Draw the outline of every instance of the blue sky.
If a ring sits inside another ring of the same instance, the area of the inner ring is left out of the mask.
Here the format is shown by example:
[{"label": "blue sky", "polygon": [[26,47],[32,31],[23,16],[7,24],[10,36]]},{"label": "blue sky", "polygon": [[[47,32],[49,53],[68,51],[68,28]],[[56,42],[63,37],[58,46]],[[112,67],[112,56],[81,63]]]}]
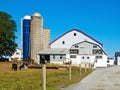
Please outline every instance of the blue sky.
[{"label": "blue sky", "polygon": [[105,49],[109,56],[113,56],[116,51],[120,51],[120,40],[119,42],[120,36],[120,0],[1,0],[0,3],[0,10],[6,12],[10,14],[16,22],[17,24],[17,29],[16,36],[18,37],[16,40],[17,43],[19,48],[21,48],[21,42],[20,31],[21,33],[20,22],[21,18],[22,18],[26,15],[31,15],[35,12],[40,12],[43,17],[44,23],[44,27],[46,27],[50,28],[51,34],[51,41],[52,41],[69,30],[76,28],[83,31],[84,32],[102,43],[103,43]]}]

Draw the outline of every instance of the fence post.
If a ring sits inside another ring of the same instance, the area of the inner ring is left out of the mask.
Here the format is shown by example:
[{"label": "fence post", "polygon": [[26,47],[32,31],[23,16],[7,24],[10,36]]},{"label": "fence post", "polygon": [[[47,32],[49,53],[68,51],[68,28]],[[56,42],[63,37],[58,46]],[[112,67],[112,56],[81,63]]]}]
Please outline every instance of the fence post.
[{"label": "fence post", "polygon": [[85,62],[85,73],[87,71],[87,67]]},{"label": "fence post", "polygon": [[82,72],[81,74],[82,70],[81,72],[82,68],[81,70],[81,64],[79,64],[80,74],[81,76]]},{"label": "fence post", "polygon": [[46,64],[42,64],[42,90],[46,90]]},{"label": "fence post", "polygon": [[69,79],[71,82],[71,63],[69,63]]},{"label": "fence post", "polygon": [[92,64],[90,62],[90,71],[92,68]]}]

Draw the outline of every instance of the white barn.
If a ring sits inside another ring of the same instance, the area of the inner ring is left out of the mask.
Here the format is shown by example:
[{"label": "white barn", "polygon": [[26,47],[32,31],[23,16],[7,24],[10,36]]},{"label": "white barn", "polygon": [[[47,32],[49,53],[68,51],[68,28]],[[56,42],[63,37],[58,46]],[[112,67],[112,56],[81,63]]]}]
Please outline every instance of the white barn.
[{"label": "white barn", "polygon": [[12,58],[16,58],[18,60],[22,60],[22,50],[18,48],[17,47],[15,53],[10,57]]},{"label": "white barn", "polygon": [[48,61],[52,63],[63,63],[64,61],[71,60],[72,62],[72,64],[76,64],[76,65],[81,63],[83,62],[90,63],[94,65],[94,67],[107,67],[107,55],[102,47],[103,45],[101,43],[90,36],[81,31],[76,29],[73,29],[69,31],[62,35],[52,42],[51,41],[50,47],[51,45],[51,49],[42,51],[40,52],[39,53],[40,57],[41,55],[45,55],[45,56],[47,60]]}]

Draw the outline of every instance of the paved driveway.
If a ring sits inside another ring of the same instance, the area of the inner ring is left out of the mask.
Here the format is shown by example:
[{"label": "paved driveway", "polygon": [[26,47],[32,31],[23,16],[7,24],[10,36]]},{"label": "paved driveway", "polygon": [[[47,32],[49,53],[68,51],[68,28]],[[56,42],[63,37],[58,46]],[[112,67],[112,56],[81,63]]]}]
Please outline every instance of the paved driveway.
[{"label": "paved driveway", "polygon": [[104,68],[98,68],[92,73],[85,78],[80,82],[71,86],[68,87],[63,90],[120,90],[120,66],[110,66],[112,67]]}]

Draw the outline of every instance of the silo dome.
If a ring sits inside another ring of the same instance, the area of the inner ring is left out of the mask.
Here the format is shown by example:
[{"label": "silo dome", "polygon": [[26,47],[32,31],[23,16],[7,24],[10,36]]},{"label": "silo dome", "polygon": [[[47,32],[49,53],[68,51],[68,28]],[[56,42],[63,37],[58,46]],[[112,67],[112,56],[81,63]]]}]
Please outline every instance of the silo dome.
[{"label": "silo dome", "polygon": [[37,16],[42,17],[42,15],[40,13],[36,12],[31,16]]},{"label": "silo dome", "polygon": [[24,19],[29,19],[27,20],[31,19],[31,16],[27,15],[22,18]]}]

